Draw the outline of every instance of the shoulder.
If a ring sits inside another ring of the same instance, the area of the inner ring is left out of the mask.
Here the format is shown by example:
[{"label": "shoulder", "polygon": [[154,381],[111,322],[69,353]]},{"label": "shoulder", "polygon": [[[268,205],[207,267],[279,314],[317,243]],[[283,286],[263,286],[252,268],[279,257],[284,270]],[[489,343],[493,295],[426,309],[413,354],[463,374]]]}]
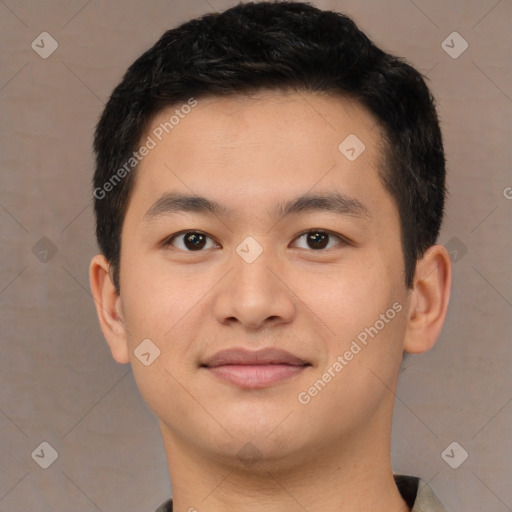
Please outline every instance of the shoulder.
[{"label": "shoulder", "polygon": [[172,512],[173,510],[173,506],[172,499],[170,499],[158,507],[155,511],[156,512]]},{"label": "shoulder", "polygon": [[396,484],[400,493],[411,509],[411,512],[448,512],[446,508],[444,507],[425,480],[417,477],[404,475],[394,475],[395,481]]}]

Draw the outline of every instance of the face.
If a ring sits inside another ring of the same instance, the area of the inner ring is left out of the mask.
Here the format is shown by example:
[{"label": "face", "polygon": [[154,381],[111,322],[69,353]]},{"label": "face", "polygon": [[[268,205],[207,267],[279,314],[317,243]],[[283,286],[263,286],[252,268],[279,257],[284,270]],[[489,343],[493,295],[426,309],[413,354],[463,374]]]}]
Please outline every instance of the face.
[{"label": "face", "polygon": [[[361,107],[345,99],[302,93],[266,92],[252,97],[204,98],[161,140],[155,134],[175,109],[160,112],[147,132],[156,144],[140,162],[122,230],[119,310],[126,329],[126,338],[135,377],[143,397],[159,419],[165,439],[217,460],[243,459],[243,448],[249,441],[266,460],[323,453],[338,444],[372,435],[379,436],[392,415],[393,393],[401,361],[409,296],[405,285],[398,210],[378,175],[382,160],[381,135],[373,117]],[[235,348],[251,353],[270,348],[287,351],[293,358],[286,361],[272,354],[264,362],[212,359],[217,352]],[[150,338],[150,354],[158,346],[159,356],[146,367],[136,356],[138,345]],[[201,197],[205,200],[187,200],[186,196]]]}]

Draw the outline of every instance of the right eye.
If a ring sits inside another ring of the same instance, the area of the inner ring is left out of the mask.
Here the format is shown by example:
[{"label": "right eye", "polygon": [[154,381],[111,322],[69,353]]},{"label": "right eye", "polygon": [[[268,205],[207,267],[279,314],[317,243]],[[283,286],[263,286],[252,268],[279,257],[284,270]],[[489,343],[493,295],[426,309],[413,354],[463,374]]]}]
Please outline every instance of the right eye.
[{"label": "right eye", "polygon": [[[214,247],[219,247],[219,244],[212,239],[209,235],[198,231],[183,231],[170,236],[163,242],[162,246],[165,247],[171,246],[187,252],[198,252],[205,248],[208,249]],[[213,246],[208,247],[208,240],[212,241]],[[178,240],[178,244],[174,243]]]}]

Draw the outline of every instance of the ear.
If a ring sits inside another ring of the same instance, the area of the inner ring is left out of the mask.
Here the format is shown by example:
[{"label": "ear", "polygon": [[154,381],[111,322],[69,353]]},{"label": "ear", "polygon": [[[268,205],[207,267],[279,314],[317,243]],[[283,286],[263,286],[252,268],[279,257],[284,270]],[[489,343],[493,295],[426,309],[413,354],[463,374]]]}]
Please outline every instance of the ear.
[{"label": "ear", "polygon": [[90,285],[96,308],[97,313],[102,331],[111,350],[113,358],[119,363],[125,364],[129,362],[129,352],[125,328],[122,313],[120,296],[117,292],[110,275],[110,265],[104,256],[100,254],[93,257],[90,264],[89,273]]},{"label": "ear", "polygon": [[442,245],[432,245],[417,262],[408,314],[408,322],[404,345],[404,351],[415,354],[424,352],[432,348],[435,344],[439,336],[445,319],[449,301],[451,285],[451,263],[448,251]]}]

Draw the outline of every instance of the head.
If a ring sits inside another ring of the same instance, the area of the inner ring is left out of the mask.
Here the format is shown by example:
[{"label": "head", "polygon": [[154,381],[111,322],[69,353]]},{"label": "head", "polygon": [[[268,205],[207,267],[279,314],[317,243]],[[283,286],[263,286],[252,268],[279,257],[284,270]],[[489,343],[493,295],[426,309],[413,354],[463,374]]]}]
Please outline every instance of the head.
[{"label": "head", "polygon": [[[435,244],[442,220],[445,190],[445,164],[441,133],[432,96],[420,73],[400,59],[377,48],[348,17],[338,13],[322,11],[302,2],[244,3],[222,13],[209,14],[168,31],[130,67],[112,94],[97,126],[94,144],[97,160],[94,184],[97,237],[101,253],[91,264],[91,284],[103,330],[117,362],[132,362],[140,390],[169,433],[220,457],[249,439],[269,458],[315,447],[320,432],[324,445],[364,424],[368,431],[390,420],[397,374],[403,351],[418,353],[429,349],[438,337],[445,316],[450,284],[450,262],[443,248]],[[235,347],[273,347],[288,350],[307,363],[299,375],[250,392],[214,379],[205,363],[215,351]],[[136,351],[143,339],[151,339],[160,356],[148,367],[137,360]],[[297,414],[267,439],[287,408],[297,408]],[[302,425],[308,419],[298,446],[285,435]],[[210,423],[211,433],[197,442],[200,421]],[[329,425],[324,421],[334,403],[340,408]],[[204,413],[212,407],[226,423]],[[189,401],[191,396],[199,397],[201,407]],[[341,411],[353,411],[348,419]]]}]

